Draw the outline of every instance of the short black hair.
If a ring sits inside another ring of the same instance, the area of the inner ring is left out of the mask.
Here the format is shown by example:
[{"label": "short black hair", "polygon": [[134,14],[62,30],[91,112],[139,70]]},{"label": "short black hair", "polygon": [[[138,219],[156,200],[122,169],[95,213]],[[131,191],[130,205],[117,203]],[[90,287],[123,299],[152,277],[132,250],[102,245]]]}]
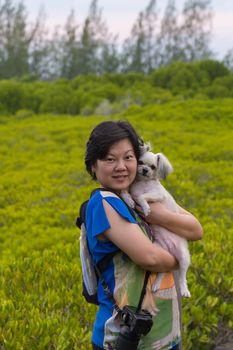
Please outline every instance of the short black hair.
[{"label": "short black hair", "polygon": [[130,123],[123,121],[106,121],[97,125],[92,131],[86,146],[85,163],[87,171],[91,175],[93,179],[96,179],[95,175],[92,171],[92,167],[96,162],[98,160],[104,159],[108,153],[110,148],[114,143],[123,139],[128,138],[131,143],[133,147],[136,158],[138,160],[140,156],[140,150],[139,146],[143,144],[142,138],[139,138],[136,132]]}]

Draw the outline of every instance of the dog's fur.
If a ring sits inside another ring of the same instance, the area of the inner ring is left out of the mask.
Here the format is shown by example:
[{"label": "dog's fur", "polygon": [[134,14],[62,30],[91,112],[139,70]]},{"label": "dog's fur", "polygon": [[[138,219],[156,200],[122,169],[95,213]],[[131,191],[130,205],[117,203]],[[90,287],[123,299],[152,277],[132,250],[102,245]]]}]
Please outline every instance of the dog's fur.
[{"label": "dog's fur", "polygon": [[[167,158],[161,153],[153,154],[155,153],[150,152],[150,145],[145,145],[142,151],[138,166],[136,181],[130,186],[130,195],[124,192],[123,197],[130,207],[134,207],[136,202],[141,207],[146,217],[150,212],[150,207],[148,202],[156,202],[158,201],[165,205],[168,209],[174,212],[178,212],[178,207],[174,199],[171,195],[162,185],[159,180],[164,179],[172,172],[173,168]],[[181,295],[185,297],[190,297],[190,293],[187,286],[186,275],[190,262],[190,256],[186,239],[183,238],[175,234],[163,227],[156,225],[151,225],[152,229],[154,233],[155,241],[161,245],[165,249],[169,251],[173,255],[174,255],[179,262],[179,282]],[[153,287],[154,292],[159,289],[163,274],[159,273]]]}]

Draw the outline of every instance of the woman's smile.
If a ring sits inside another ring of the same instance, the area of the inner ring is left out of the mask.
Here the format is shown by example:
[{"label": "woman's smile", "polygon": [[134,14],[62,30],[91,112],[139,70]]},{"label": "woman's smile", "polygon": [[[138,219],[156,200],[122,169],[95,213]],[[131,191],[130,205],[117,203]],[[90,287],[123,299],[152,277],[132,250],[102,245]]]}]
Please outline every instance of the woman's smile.
[{"label": "woman's smile", "polygon": [[113,175],[114,178],[119,179],[124,179],[129,175]]}]

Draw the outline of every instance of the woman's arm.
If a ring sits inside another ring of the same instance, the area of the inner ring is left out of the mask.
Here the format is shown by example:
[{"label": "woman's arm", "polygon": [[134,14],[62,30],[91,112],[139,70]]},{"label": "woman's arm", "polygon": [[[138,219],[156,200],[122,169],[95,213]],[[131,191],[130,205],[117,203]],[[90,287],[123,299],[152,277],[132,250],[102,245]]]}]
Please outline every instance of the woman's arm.
[{"label": "woman's arm", "polygon": [[178,205],[179,212],[172,212],[159,202],[154,203],[150,203],[151,213],[145,218],[147,222],[151,224],[155,224],[166,228],[170,231],[174,232],[174,233],[187,239],[188,240],[193,241],[201,239],[203,235],[202,227],[198,220],[190,213]]},{"label": "woman's arm", "polygon": [[107,217],[111,226],[111,228],[105,231],[104,235],[107,239],[111,241],[130,257],[136,264],[141,266],[146,270],[157,272],[165,272],[173,270],[179,268],[176,259],[170,254],[159,246],[151,242],[145,235],[137,224],[131,223],[122,218],[111,206],[111,205],[104,200],[103,199],[103,203]]}]

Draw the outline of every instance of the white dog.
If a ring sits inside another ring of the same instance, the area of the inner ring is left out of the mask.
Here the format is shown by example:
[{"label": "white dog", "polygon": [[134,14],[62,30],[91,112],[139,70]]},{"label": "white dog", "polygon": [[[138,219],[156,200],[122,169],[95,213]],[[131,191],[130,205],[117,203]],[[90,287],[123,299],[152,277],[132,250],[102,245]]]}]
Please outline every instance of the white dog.
[{"label": "white dog", "polygon": [[[155,154],[149,151],[150,149],[150,145],[145,145],[142,151],[142,154],[139,160],[136,181],[130,186],[130,195],[126,193],[122,195],[125,200],[131,207],[135,206],[135,202],[140,205],[146,217],[150,212],[150,207],[148,203],[158,201],[165,205],[170,210],[174,212],[178,212],[178,207],[174,199],[171,195],[162,185],[158,179],[164,179],[172,172],[173,168],[167,158],[161,153]],[[171,232],[165,228],[157,225],[151,225],[153,231],[155,235],[155,241],[161,245],[165,249],[169,251],[173,255],[174,255],[179,262],[179,282],[181,295],[185,297],[189,297],[191,296],[187,286],[186,275],[190,262],[190,256],[187,241],[183,238]],[[163,273],[158,273],[153,289],[154,292],[158,290],[162,281]]]}]

